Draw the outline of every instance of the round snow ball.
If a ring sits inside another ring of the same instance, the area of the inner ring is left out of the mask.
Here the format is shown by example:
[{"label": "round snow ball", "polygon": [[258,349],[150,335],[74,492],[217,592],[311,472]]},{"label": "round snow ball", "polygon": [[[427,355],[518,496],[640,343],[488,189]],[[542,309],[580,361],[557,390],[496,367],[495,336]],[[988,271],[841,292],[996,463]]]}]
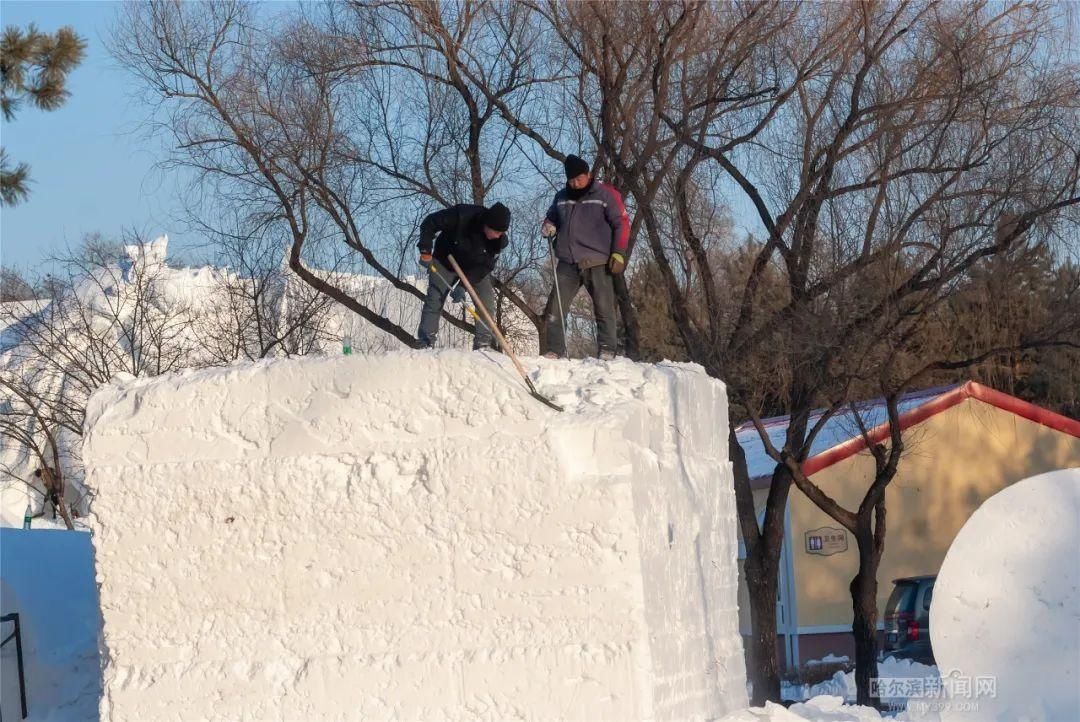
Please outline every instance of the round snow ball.
[{"label": "round snow ball", "polygon": [[932,644],[948,699],[941,720],[1027,720],[1031,722],[1076,719],[1080,705],[1080,482],[1080,468],[1040,474],[1012,485],[985,501],[960,530],[945,558],[935,585],[931,611]]}]

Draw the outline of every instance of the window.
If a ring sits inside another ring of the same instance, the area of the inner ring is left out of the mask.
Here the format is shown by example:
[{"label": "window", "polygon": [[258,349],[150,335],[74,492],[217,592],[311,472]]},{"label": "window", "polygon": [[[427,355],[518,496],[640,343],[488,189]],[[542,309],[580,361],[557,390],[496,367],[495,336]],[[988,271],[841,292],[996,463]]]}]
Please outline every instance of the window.
[{"label": "window", "polygon": [[917,587],[913,584],[905,582],[898,583],[892,593],[885,606],[885,618],[894,617],[901,612],[909,612],[913,610],[915,602],[914,598]]},{"label": "window", "polygon": [[929,612],[931,605],[933,590],[933,585],[929,585],[924,591],[923,600],[923,609]]}]

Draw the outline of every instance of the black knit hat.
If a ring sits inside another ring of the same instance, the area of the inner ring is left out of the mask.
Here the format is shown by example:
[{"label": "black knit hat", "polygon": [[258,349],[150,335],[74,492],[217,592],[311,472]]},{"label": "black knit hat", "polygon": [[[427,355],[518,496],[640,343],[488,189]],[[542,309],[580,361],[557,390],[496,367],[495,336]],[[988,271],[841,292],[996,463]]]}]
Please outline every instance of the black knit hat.
[{"label": "black knit hat", "polygon": [[567,180],[571,179],[590,172],[590,168],[587,162],[578,156],[570,154],[564,161],[564,167]]},{"label": "black knit hat", "polygon": [[484,210],[481,216],[481,221],[484,226],[494,231],[503,232],[507,231],[510,224],[511,215],[509,209],[501,203],[497,203],[492,206]]}]

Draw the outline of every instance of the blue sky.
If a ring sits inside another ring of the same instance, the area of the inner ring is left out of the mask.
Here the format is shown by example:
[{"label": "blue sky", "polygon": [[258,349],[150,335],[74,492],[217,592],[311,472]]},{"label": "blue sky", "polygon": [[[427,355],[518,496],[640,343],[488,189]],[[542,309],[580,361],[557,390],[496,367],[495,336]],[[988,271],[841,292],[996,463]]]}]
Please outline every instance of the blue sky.
[{"label": "blue sky", "polygon": [[0,125],[1,139],[12,161],[29,163],[33,183],[28,201],[0,211],[0,262],[36,274],[46,258],[78,243],[84,234],[97,231],[112,239],[128,229],[152,236],[167,232],[170,236],[170,255],[193,242],[193,236],[181,233],[179,189],[180,176],[154,169],[164,152],[158,141],[148,140],[139,128],[151,110],[134,95],[138,84],[114,63],[105,46],[119,3],[92,1],[78,2],[10,1],[0,2],[0,24],[24,27],[32,23],[49,33],[67,24],[88,41],[87,57],[69,78],[70,100],[58,110],[48,113],[24,107],[14,120]]}]

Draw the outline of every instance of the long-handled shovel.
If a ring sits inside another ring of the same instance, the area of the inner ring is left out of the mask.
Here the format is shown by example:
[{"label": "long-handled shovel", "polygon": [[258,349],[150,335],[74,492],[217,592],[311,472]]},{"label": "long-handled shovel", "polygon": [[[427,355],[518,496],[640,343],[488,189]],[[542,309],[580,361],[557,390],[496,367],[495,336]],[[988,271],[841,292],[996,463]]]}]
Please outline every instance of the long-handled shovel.
[{"label": "long-handled shovel", "polygon": [[562,302],[557,273],[557,268],[554,243],[553,241],[548,243],[549,251],[553,275],[553,285],[560,316],[560,326],[562,331],[564,348],[565,348],[566,330],[565,324],[566,322],[566,317]]},{"label": "long-handled shovel", "polygon": [[473,287],[460,267],[453,255],[449,255],[448,259],[454,271],[470,295],[477,309],[482,316],[485,324],[496,338],[504,353],[509,357],[528,388],[530,395],[556,411],[563,411],[564,409],[542,395],[537,390],[520,362],[492,318]]}]

